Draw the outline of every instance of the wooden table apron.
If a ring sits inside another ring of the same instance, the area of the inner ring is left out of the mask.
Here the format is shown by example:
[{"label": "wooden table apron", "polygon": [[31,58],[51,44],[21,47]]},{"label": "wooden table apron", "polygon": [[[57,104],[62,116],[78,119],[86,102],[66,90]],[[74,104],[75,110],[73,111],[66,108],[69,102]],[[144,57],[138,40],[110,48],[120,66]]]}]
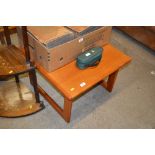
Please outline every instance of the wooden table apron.
[{"label": "wooden table apron", "polygon": [[[92,88],[97,84],[99,84],[104,87],[107,91],[111,92],[114,86],[114,84],[116,80],[117,75],[120,69],[131,61],[131,58],[112,46],[113,45],[107,44],[109,45],[104,46],[103,59],[99,65],[98,67],[90,69],[83,70],[79,70],[75,65],[75,61],[55,71],[50,73],[46,71],[43,67],[38,64],[36,64],[38,70],[54,87],[60,91],[60,92],[64,97],[64,105],[63,109],[50,97],[42,87],[38,85],[38,88],[40,93],[49,103],[62,117],[66,122],[70,122],[72,105],[73,101],[78,97],[82,95]],[[80,82],[82,82],[82,81],[86,82],[86,87],[84,88],[78,87]],[[67,77],[68,75],[68,80],[63,78]],[[94,74],[94,78],[90,77],[91,75],[93,76]],[[105,80],[104,79],[108,77],[108,78],[109,79]],[[73,75],[77,75],[77,77],[75,76]],[[72,85],[76,87],[72,87],[72,86]]]}]

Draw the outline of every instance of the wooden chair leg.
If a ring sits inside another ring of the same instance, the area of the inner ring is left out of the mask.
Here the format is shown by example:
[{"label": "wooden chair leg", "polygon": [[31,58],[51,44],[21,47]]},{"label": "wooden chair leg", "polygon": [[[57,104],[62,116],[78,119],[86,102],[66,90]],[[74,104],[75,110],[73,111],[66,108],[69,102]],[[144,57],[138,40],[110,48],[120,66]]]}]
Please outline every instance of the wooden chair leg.
[{"label": "wooden chair leg", "polygon": [[103,81],[101,84],[104,88],[110,92],[112,92],[112,90],[114,86],[118,72],[120,70],[118,70],[109,75],[108,80],[107,82]]},{"label": "wooden chair leg", "polygon": [[20,76],[16,75],[15,76],[16,83],[19,83],[19,77]]},{"label": "wooden chair leg", "polygon": [[68,122],[70,122],[71,114],[72,106],[72,102],[74,101],[68,100],[68,99],[64,97],[64,111],[63,112],[65,121]]},{"label": "wooden chair leg", "polygon": [[29,80],[31,85],[33,85],[33,79],[32,81],[33,77],[33,75],[30,71],[29,74]]},{"label": "wooden chair leg", "polygon": [[4,30],[4,33],[6,40],[8,46],[11,45],[11,39],[9,30],[9,26],[3,26]]},{"label": "wooden chair leg", "polygon": [[29,76],[30,80],[32,83],[31,83],[33,86],[36,100],[37,103],[40,103],[39,90],[38,92],[37,80],[36,73],[35,69],[34,69],[30,71],[29,74],[30,75],[32,76]]},{"label": "wooden chair leg", "polygon": [[0,33],[0,40],[2,45],[6,44],[5,43],[5,41],[3,33]]}]

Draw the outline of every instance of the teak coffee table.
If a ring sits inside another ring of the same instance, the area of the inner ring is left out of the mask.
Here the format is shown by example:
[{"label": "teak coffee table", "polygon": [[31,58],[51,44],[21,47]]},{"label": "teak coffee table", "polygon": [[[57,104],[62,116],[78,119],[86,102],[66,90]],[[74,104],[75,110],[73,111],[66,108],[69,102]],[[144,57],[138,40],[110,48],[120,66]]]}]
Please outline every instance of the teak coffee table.
[{"label": "teak coffee table", "polygon": [[[61,68],[49,73],[43,68],[40,65],[36,64],[38,70],[54,87],[59,90],[59,91],[64,97],[64,108],[62,109],[40,86],[38,86],[39,90],[39,91],[45,98],[53,107],[64,119],[66,122],[70,122],[72,105],[73,101],[78,97],[86,92],[94,86],[98,84],[99,84],[104,87],[104,88],[110,92],[112,91],[118,72],[122,67],[131,61],[131,58],[112,46],[113,45],[107,44],[109,45],[103,46],[104,50],[102,59],[100,63],[97,67],[88,68],[84,70],[81,70],[76,67],[76,61],[74,61],[67,65]],[[104,79],[108,77],[108,80],[104,80]]]}]

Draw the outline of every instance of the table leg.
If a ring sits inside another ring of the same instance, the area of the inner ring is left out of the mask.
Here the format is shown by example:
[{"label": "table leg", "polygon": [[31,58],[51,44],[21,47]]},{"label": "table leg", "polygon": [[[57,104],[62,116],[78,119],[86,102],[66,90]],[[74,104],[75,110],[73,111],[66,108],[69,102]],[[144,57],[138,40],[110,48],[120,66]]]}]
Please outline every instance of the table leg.
[{"label": "table leg", "polygon": [[41,88],[38,84],[38,88],[40,93],[49,103],[60,115],[68,124],[70,121],[71,116],[72,102],[74,101],[68,100],[68,99],[64,97],[64,107],[63,109],[54,101],[52,97],[49,96],[43,88]]},{"label": "table leg", "polygon": [[68,98],[64,98],[64,109],[63,113],[64,115],[64,119],[67,121],[65,122],[70,122],[71,113],[72,105],[72,101],[67,99]]},{"label": "table leg", "polygon": [[107,82],[103,81],[102,81],[101,85],[107,90],[110,92],[112,92],[112,90],[114,86],[118,72],[120,70],[118,70],[109,75]]}]

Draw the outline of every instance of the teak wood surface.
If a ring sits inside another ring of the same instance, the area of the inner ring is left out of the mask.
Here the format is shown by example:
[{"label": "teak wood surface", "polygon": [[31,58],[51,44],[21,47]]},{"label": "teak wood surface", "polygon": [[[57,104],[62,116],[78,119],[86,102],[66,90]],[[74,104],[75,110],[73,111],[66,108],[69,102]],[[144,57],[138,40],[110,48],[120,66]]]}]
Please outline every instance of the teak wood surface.
[{"label": "teak wood surface", "polygon": [[[38,64],[36,64],[37,68],[42,75],[53,85],[61,92],[64,97],[64,109],[60,108],[56,102],[40,87],[39,88],[40,93],[44,96],[57,112],[64,118],[66,122],[70,122],[72,103],[74,99],[86,92],[91,88],[97,84],[100,84],[106,89],[110,92],[112,91],[118,72],[123,66],[127,64],[131,61],[131,57],[130,57],[126,55],[122,52],[112,46],[112,45],[108,44],[102,48],[104,49],[102,59],[100,63],[97,67],[88,68],[84,70],[81,70],[76,67],[76,61],[74,61],[63,67],[59,69],[52,72],[48,72],[42,67]],[[103,80],[107,77],[109,77],[108,78],[107,82]],[[80,86],[83,82],[84,86]]]}]

